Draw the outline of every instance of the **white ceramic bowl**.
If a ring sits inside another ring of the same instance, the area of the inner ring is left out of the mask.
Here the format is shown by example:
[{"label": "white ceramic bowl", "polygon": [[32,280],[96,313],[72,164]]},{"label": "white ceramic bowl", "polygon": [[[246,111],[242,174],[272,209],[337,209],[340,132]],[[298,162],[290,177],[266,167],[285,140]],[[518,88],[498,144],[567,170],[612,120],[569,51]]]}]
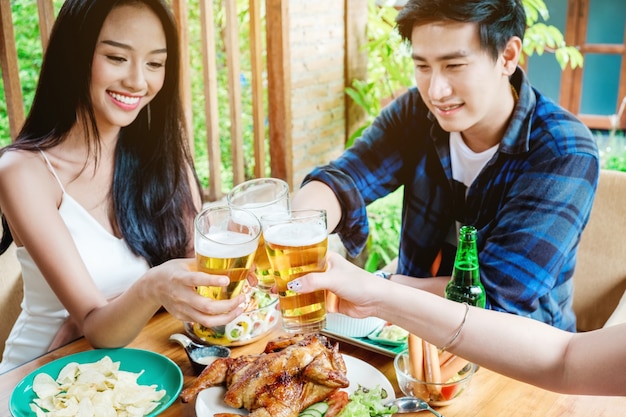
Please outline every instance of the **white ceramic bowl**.
[{"label": "white ceramic bowl", "polygon": [[362,319],[353,318],[343,314],[337,313],[328,313],[326,319],[326,330],[348,337],[366,337],[374,331],[382,327],[385,323],[385,321],[376,317],[360,318]]}]

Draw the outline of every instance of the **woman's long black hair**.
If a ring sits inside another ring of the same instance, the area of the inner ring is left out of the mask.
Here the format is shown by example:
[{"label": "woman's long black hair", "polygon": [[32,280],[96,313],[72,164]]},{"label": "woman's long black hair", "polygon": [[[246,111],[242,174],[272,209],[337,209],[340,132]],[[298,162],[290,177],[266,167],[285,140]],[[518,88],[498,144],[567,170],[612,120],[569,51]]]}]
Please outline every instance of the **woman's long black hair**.
[{"label": "woman's long black hair", "polygon": [[[184,122],[179,86],[180,61],[179,42],[175,21],[165,0],[66,0],[55,22],[44,58],[35,97],[23,127],[15,142],[1,150],[16,149],[32,151],[44,150],[63,142],[75,123],[81,123],[87,135],[89,153],[98,161],[100,145],[90,93],[91,69],[96,43],[104,21],[113,8],[128,4],[142,4],[150,8],[159,18],[163,26],[167,43],[167,55],[164,84],[161,90],[130,125],[121,129],[115,153],[115,165],[111,196],[114,219],[123,237],[133,252],[147,259],[150,265],[158,265],[170,259],[186,256],[192,240],[192,222],[197,211],[193,197],[194,186],[200,192],[201,188],[195,173]],[[3,214],[3,235],[0,244],[0,253],[4,252],[13,240]],[[189,169],[195,174],[190,184]]]}]

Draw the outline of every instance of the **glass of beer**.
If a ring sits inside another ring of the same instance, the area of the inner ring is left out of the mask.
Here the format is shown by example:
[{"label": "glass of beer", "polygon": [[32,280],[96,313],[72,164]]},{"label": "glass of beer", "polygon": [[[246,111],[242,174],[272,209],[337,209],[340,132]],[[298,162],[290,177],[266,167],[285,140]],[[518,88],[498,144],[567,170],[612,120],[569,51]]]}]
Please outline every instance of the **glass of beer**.
[{"label": "glass of beer", "polygon": [[[288,213],[290,205],[289,196],[289,186],[285,181],[274,178],[260,178],[247,181],[240,184],[235,187],[228,193],[227,198],[229,206],[249,210],[260,218],[264,215],[271,214],[283,214]],[[264,244],[263,234],[261,234],[258,247],[255,258],[255,271],[258,281],[258,288],[264,291],[269,292],[274,283],[274,277]]]},{"label": "glass of beer", "polygon": [[299,294],[287,289],[287,283],[310,272],[320,272],[326,270],[326,258],[328,243],[327,223],[325,210],[293,210],[287,213],[262,216],[261,220],[266,250],[274,273],[274,277],[279,296],[279,303],[284,329],[291,333],[304,333],[320,331],[326,326],[325,290],[321,290],[304,294]]},{"label": "glass of beer", "polygon": [[213,206],[205,209],[196,216],[194,240],[197,266],[199,271],[205,272],[213,275],[224,275],[230,277],[230,282],[227,287],[209,286],[201,286],[197,288],[198,294],[217,300],[230,299],[242,293],[248,275],[252,270],[254,258],[261,232],[260,220],[251,212],[226,206]]}]

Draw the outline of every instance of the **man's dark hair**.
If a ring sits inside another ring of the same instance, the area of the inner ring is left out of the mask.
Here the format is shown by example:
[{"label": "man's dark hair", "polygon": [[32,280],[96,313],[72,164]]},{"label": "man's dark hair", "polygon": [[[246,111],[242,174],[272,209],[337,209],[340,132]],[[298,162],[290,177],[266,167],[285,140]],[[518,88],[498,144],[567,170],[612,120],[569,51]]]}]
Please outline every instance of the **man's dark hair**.
[{"label": "man's dark hair", "polygon": [[526,15],[521,0],[409,0],[396,17],[397,29],[404,40],[410,43],[413,27],[420,25],[441,21],[452,21],[474,23],[478,25],[481,48],[488,52],[495,60],[502,51],[511,37],[516,36],[523,40],[524,33],[526,29]]}]

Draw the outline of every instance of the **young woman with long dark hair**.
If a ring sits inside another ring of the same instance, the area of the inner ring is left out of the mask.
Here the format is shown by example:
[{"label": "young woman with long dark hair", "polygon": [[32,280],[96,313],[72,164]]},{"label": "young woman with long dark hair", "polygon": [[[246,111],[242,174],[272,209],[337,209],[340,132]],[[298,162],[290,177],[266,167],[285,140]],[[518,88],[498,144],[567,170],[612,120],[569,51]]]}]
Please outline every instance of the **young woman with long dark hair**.
[{"label": "young woman with long dark hair", "polygon": [[0,151],[0,209],[2,213],[3,231],[0,253],[15,241],[24,279],[23,309],[7,341],[0,369],[1,373],[83,334],[94,347],[119,347],[131,342],[154,313],[163,307],[182,321],[193,321],[209,326],[226,323],[239,315],[242,298],[214,302],[195,293],[196,285],[226,285],[227,278],[196,272],[193,257],[193,220],[202,205],[201,188],[194,171],[179,95],[179,44],[175,23],[165,0],[66,0],[56,20],[44,59],[35,98],[25,123],[15,142]]}]

